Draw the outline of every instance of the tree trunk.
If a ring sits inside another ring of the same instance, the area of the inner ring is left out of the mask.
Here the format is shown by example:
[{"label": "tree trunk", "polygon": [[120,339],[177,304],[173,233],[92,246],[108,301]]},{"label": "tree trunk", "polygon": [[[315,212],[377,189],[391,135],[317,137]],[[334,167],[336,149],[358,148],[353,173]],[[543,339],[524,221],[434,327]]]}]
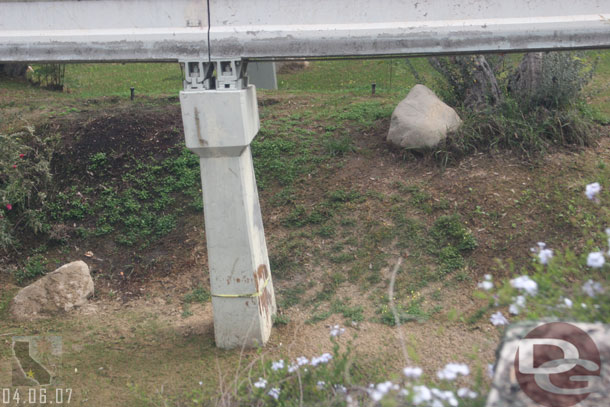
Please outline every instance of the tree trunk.
[{"label": "tree trunk", "polygon": [[540,52],[528,53],[524,56],[515,73],[510,79],[508,87],[509,92],[514,96],[520,99],[527,100],[531,98],[536,92],[541,83],[543,72],[544,53]]},{"label": "tree trunk", "polygon": [[488,107],[494,107],[503,100],[502,94],[498,85],[495,74],[484,56],[480,55],[474,55],[472,56],[434,57],[429,59],[430,64],[445,77],[453,92],[456,104],[463,104],[467,107],[474,110],[482,110]]},{"label": "tree trunk", "polygon": [[482,110],[489,106],[495,106],[503,100],[502,95],[496,79],[495,74],[483,55],[477,55],[473,62],[474,71],[472,75],[473,82],[466,90],[464,104],[474,110]]}]

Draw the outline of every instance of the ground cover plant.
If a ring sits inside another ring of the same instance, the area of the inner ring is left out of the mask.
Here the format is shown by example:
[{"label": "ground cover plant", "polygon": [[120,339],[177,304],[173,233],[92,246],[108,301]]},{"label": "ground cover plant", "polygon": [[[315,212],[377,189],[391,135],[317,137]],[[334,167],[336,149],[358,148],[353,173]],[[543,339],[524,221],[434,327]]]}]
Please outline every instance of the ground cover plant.
[{"label": "ground cover plant", "polygon": [[[4,244],[0,262],[0,335],[60,334],[64,348],[59,374],[63,388],[69,384],[82,405],[346,405],[348,396],[364,404],[424,405],[429,404],[483,406],[490,380],[487,372],[503,330],[498,312],[507,319],[558,317],[588,321],[605,320],[608,314],[607,264],[598,269],[587,265],[589,253],[606,251],[609,146],[607,137],[609,54],[593,52],[583,56],[589,61],[600,60],[580,102],[571,107],[573,116],[601,134],[584,142],[553,132],[552,117],[531,124],[515,108],[499,116],[465,119],[470,136],[450,141],[467,145],[421,155],[389,148],[384,141],[393,108],[415,83],[423,82],[442,95],[446,81],[425,59],[313,62],[308,69],[279,75],[280,91],[259,91],[261,129],[252,148],[279,310],[272,338],[264,349],[227,351],[215,349],[202,209],[198,159],[185,149],[176,92],[180,87],[180,71],[177,65],[67,65],[64,93],[0,79],[0,133],[5,141],[0,146],[0,235]],[[97,287],[89,307],[52,320],[23,324],[8,320],[7,305],[18,289],[62,264],[78,259],[88,262]],[[11,355],[10,336],[0,336],[0,366]],[[598,182],[601,188],[591,201],[585,193],[587,185]],[[529,280],[536,282],[536,296],[523,291]],[[539,254],[553,249],[553,257],[544,265]],[[129,101],[129,87],[136,86],[136,101]],[[518,65],[519,56],[506,60],[506,67]]]}]

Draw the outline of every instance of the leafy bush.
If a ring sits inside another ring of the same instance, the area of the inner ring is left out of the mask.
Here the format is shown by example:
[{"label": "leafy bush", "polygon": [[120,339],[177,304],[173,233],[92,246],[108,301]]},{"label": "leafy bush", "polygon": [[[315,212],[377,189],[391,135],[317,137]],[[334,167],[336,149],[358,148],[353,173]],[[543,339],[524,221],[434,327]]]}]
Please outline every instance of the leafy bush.
[{"label": "leafy bush", "polygon": [[[522,107],[523,111],[532,107],[544,107],[548,109],[562,109],[568,107],[573,103],[581,98],[581,91],[590,80],[594,71],[594,64],[587,62],[582,52],[551,52],[547,53],[527,54],[518,69],[511,74],[509,90]],[[521,81],[527,82],[527,86],[518,86]],[[525,80],[520,80],[524,76],[530,76]],[[534,73],[526,74],[524,70]]]},{"label": "leafy bush", "polygon": [[436,159],[445,164],[464,155],[480,151],[493,151],[504,149],[516,151],[526,158],[534,158],[543,154],[553,145],[588,145],[600,134],[593,120],[595,116],[580,93],[591,78],[594,71],[594,64],[586,62],[581,53],[568,52],[526,54],[520,65],[515,69],[502,68],[501,57],[487,58],[492,68],[486,70],[491,82],[497,81],[502,94],[500,99],[492,97],[486,105],[477,104],[476,108],[467,103],[473,88],[481,80],[475,80],[475,57],[439,58],[432,64],[445,80],[441,95],[451,104],[458,107],[464,123],[456,133],[448,137],[434,153]]},{"label": "leafy bush", "polygon": [[0,134],[0,249],[5,249],[16,244],[15,234],[21,229],[26,229],[35,233],[46,232],[49,227],[44,213],[41,209],[47,201],[47,189],[51,180],[50,165],[55,139],[51,138],[42,139],[34,133],[33,129],[29,127],[20,132],[8,135]]},{"label": "leafy bush", "polygon": [[33,72],[30,77],[30,81],[36,85],[44,87],[53,90],[57,90],[61,91],[64,87],[64,83],[66,64],[43,64],[35,67]]}]

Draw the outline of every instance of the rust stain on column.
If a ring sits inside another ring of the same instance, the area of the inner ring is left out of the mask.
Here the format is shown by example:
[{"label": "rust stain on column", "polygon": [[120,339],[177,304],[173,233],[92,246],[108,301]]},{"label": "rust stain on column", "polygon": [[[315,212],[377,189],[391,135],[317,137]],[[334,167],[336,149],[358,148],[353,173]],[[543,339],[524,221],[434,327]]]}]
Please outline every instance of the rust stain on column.
[{"label": "rust stain on column", "polygon": [[[266,284],[263,291],[259,297],[259,310],[262,315],[264,310],[268,315],[268,311],[271,301]],[[266,265],[262,264],[258,268],[254,274],[255,278],[255,282],[256,292],[259,292],[259,279],[262,279],[263,283],[264,284],[269,276],[269,273]]]}]

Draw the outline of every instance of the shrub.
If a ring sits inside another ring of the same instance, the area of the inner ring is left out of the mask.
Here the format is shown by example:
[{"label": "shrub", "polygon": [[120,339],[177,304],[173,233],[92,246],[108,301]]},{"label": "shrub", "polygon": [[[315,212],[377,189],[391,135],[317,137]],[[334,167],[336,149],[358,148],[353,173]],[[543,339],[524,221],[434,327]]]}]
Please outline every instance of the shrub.
[{"label": "shrub", "polygon": [[35,233],[45,232],[49,229],[44,212],[41,209],[47,201],[47,189],[51,180],[50,165],[55,139],[51,138],[42,139],[34,133],[33,129],[29,127],[20,132],[8,135],[0,134],[0,249],[6,249],[17,244],[15,236],[19,229],[27,229]]},{"label": "shrub", "polygon": [[43,64],[35,67],[34,71],[30,77],[30,81],[34,84],[43,87],[53,90],[63,90],[64,86],[65,71],[66,65],[64,64]]},{"label": "shrub", "polygon": [[480,103],[481,98],[475,98],[476,104],[469,103],[469,94],[486,92],[472,88],[481,81],[474,79],[477,72],[473,57],[437,58],[432,64],[444,79],[444,98],[459,109],[464,123],[456,133],[448,137],[433,154],[443,165],[462,156],[480,151],[493,151],[504,149],[516,151],[529,160],[546,153],[552,145],[571,145],[586,146],[600,134],[593,120],[594,116],[582,96],[581,91],[591,78],[594,71],[594,64],[586,62],[582,53],[569,52],[527,53],[519,66],[513,70],[501,68],[501,64],[491,62],[492,68],[484,70],[492,82],[497,79],[502,94],[500,98],[487,96],[488,104]]},{"label": "shrub", "polygon": [[550,52],[548,53],[534,53],[526,54],[518,68],[513,72],[509,81],[508,90],[519,103],[524,111],[532,107],[544,107],[548,109],[564,109],[581,98],[581,91],[590,80],[594,71],[594,65],[586,61],[582,52]]}]

